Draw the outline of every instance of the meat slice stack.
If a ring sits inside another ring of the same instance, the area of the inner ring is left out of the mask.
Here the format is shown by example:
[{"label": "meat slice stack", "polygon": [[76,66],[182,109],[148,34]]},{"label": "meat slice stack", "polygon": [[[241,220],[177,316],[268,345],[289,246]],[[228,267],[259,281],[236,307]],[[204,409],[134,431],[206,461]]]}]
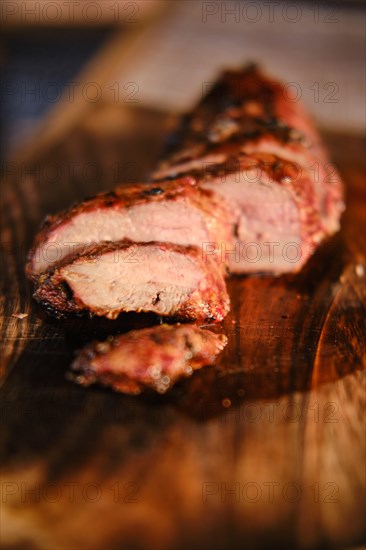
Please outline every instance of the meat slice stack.
[{"label": "meat slice stack", "polygon": [[207,243],[215,243],[215,249],[231,239],[230,209],[212,191],[198,188],[192,178],[183,178],[176,181],[118,187],[113,191],[88,200],[68,211],[47,219],[29,256],[27,274],[36,284],[35,299],[58,317],[74,313],[86,313],[115,319],[122,311],[152,312],[182,320],[195,320],[203,322],[220,322],[229,311],[229,300],[224,280],[225,268],[217,254],[205,256],[202,247]]},{"label": "meat slice stack", "polygon": [[[267,272],[277,274],[299,270],[323,238],[337,230],[343,206],[341,184],[336,171],[328,162],[317,133],[290,88],[266,78],[252,66],[244,70],[225,72],[213,88],[191,113],[183,118],[169,153],[153,175],[154,183],[118,187],[113,191],[88,200],[66,212],[48,218],[37,238],[26,271],[37,285],[36,298],[58,314],[84,311],[113,318],[121,311],[157,311],[180,318],[221,320],[228,309],[228,300],[222,279],[225,265],[231,273]],[[221,297],[222,307],[208,307],[206,297],[197,302],[197,293],[205,293],[208,270],[216,272],[211,277],[212,298],[217,305]],[[125,262],[132,246],[126,240],[136,244],[138,262]],[[111,254],[115,257],[117,248],[124,260],[110,262]],[[171,264],[163,271],[158,265],[163,257]],[[196,251],[175,248],[171,246],[196,247]],[[136,297],[142,284],[145,289],[139,301]],[[199,303],[206,312],[198,315]],[[145,243],[155,243],[146,249]],[[162,248],[158,243],[170,244]]]},{"label": "meat slice stack", "polygon": [[[89,199],[65,212],[48,218],[37,237],[27,265],[27,275],[36,285],[34,297],[57,316],[86,313],[115,319],[122,311],[144,311],[185,321],[220,322],[230,309],[224,278],[229,273],[283,273],[298,271],[323,239],[338,230],[343,204],[341,183],[335,168],[329,163],[318,134],[297,100],[298,88],[273,82],[252,66],[242,70],[226,71],[193,111],[183,118],[164,159],[152,175],[150,183],[117,187],[114,191]],[[83,372],[83,381],[99,380],[123,391],[137,392],[144,386],[157,386],[143,368],[135,378],[132,374],[139,365],[126,360],[124,349],[125,341],[122,336],[109,355],[103,358],[88,349],[73,366]],[[183,328],[156,328],[147,338],[161,338],[161,346],[170,347],[174,341],[181,342]],[[173,372],[183,374],[185,362],[171,358]],[[137,343],[136,357],[150,364]],[[94,360],[90,373],[85,359],[91,352]],[[117,358],[125,364],[122,370],[116,367]],[[162,357],[154,352],[161,367]],[[191,326],[191,338],[197,335]]]}]

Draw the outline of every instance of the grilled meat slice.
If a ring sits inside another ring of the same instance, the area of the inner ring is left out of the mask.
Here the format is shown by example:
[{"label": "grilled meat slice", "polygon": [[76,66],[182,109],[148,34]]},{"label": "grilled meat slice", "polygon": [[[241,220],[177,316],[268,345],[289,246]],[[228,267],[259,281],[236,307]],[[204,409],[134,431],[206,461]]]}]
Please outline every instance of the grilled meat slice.
[{"label": "grilled meat slice", "polygon": [[305,262],[321,240],[339,229],[339,218],[344,208],[341,182],[336,170],[328,161],[318,135],[299,102],[289,95],[289,88],[264,76],[251,66],[246,70],[225,72],[211,91],[190,114],[184,117],[179,130],[173,140],[173,147],[152,176],[156,181],[168,177],[181,177],[188,174],[196,178],[202,187],[213,190],[230,203],[234,219],[233,233],[235,242],[227,257],[230,271],[236,273],[265,272],[283,273],[298,270]]},{"label": "grilled meat slice", "polygon": [[230,212],[224,201],[211,191],[195,187],[195,179],[187,177],[176,181],[171,181],[154,184],[142,184],[117,187],[114,191],[98,195],[79,204],[67,211],[54,216],[49,216],[37,237],[33,248],[29,255],[27,273],[30,278],[34,278],[60,263],[67,257],[70,259],[93,243],[116,242],[126,239],[139,243],[152,241],[167,242],[180,245],[189,245],[201,247],[205,242],[220,243],[231,239]]},{"label": "grilled meat slice", "polygon": [[132,331],[125,334],[110,338],[103,342],[94,342],[86,346],[77,356],[71,366],[72,372],[70,378],[81,385],[88,386],[95,383],[111,387],[114,391],[137,395],[145,388],[150,388],[160,393],[164,393],[174,385],[178,379],[190,376],[196,370],[213,363],[216,355],[221,352],[227,343],[227,338],[223,335],[218,335],[193,325],[168,325],[164,324],[141,330]]},{"label": "grilled meat slice", "polygon": [[150,243],[136,244],[129,241],[123,241],[119,243],[111,243],[96,246],[71,261],[67,261],[52,272],[39,276],[34,298],[57,316],[73,313],[87,313],[114,319],[122,312],[153,312],[161,316],[173,317],[180,320],[194,320],[204,322],[220,322],[229,311],[229,299],[226,289],[223,270],[219,268],[216,260],[210,257],[202,258],[202,249],[161,243]]}]

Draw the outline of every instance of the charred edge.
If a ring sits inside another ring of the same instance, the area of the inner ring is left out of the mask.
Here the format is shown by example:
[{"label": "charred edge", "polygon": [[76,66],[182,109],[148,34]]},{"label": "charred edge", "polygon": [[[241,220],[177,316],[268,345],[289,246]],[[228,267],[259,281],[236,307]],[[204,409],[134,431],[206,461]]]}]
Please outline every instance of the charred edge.
[{"label": "charred edge", "polygon": [[190,335],[186,333],[185,335],[184,333],[185,345],[186,349],[192,353],[192,357],[193,355],[194,348],[190,338]]},{"label": "charred edge", "polygon": [[152,305],[156,305],[159,301],[160,303],[160,294],[162,293],[158,292],[156,295],[156,296],[152,301]]},{"label": "charred edge", "polygon": [[239,223],[235,223],[233,227],[233,233],[235,238],[238,239],[239,239]]},{"label": "charred edge", "polygon": [[142,194],[146,196],[155,196],[160,195],[164,193],[164,191],[162,188],[158,187],[153,187],[153,188],[145,190],[144,190]]},{"label": "charred edge", "polygon": [[61,281],[59,285],[61,290],[64,294],[65,295],[67,300],[71,302],[74,298],[74,294],[71,288],[67,282],[63,280],[64,281]]}]

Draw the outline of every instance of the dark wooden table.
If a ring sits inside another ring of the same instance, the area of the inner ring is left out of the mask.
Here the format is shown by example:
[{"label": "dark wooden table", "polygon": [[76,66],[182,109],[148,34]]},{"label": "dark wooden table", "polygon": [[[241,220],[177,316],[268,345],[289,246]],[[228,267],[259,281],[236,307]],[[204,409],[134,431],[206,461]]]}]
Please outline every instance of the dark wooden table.
[{"label": "dark wooden table", "polygon": [[[1,326],[3,342],[1,528],[3,549],[138,549],[347,548],[365,543],[365,374],[365,291],[363,241],[365,226],[365,197],[363,144],[359,136],[325,135],[334,161],[338,164],[347,186],[347,208],[340,232],[320,249],[298,276],[230,279],[229,284],[233,310],[222,325],[230,343],[215,367],[206,367],[165,396],[143,395],[132,399],[97,387],[83,390],[64,378],[74,350],[90,338],[155,322],[153,318],[127,315],[114,322],[98,320],[58,322],[46,317],[31,301],[31,288],[24,276],[25,256],[42,216],[68,206],[73,201],[112,186],[120,180],[135,181],[145,176],[158,154],[167,120],[163,114],[142,112],[131,115],[138,133],[121,134],[117,110],[105,127],[90,120],[77,127],[59,145],[42,158],[6,164],[2,186],[2,267]],[[28,313],[22,320],[12,314]]]}]

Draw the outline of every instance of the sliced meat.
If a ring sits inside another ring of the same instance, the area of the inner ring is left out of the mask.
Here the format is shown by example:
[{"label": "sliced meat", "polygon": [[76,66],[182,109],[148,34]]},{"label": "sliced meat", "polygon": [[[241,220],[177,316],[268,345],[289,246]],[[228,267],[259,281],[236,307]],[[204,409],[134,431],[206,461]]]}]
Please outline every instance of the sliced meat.
[{"label": "sliced meat", "polygon": [[188,174],[196,178],[201,187],[212,190],[229,202],[234,218],[232,247],[226,257],[230,271],[234,273],[268,272],[281,273],[299,270],[322,239],[338,230],[340,215],[344,208],[341,182],[336,170],[328,161],[318,135],[299,102],[291,94],[294,88],[270,80],[253,67],[245,70],[225,72],[210,92],[189,115],[184,117],[167,155],[153,175],[156,181],[168,177],[181,177]]},{"label": "sliced meat", "polygon": [[138,243],[152,241],[169,242],[180,245],[201,246],[206,242],[220,243],[230,239],[231,229],[229,222],[230,213],[224,202],[216,195],[210,191],[195,187],[195,179],[187,177],[180,180],[147,185],[120,186],[113,191],[85,201],[66,212],[48,217],[41,231],[37,236],[34,247],[30,254],[27,269],[28,276],[34,277],[56,266],[67,257],[71,259],[76,254],[81,252],[92,243],[115,242],[127,239]]},{"label": "sliced meat", "polygon": [[160,393],[164,393],[174,385],[178,379],[190,376],[196,370],[213,363],[217,354],[221,352],[227,343],[227,338],[223,335],[218,335],[193,325],[160,325],[150,328],[134,331],[118,336],[109,338],[103,342],[94,342],[86,346],[77,356],[71,366],[72,372],[70,378],[81,385],[88,386],[95,383],[111,387],[114,391],[137,395],[145,388],[150,388]]},{"label": "sliced meat", "polygon": [[229,310],[229,300],[225,284],[223,270],[219,269],[217,262],[210,257],[203,258],[202,250],[198,248],[158,243],[135,244],[127,241],[98,245],[70,262],[67,261],[52,272],[39,276],[34,298],[57,316],[73,313],[87,313],[114,319],[122,312],[153,312],[161,316],[172,317],[181,320],[214,321],[221,321]]}]

